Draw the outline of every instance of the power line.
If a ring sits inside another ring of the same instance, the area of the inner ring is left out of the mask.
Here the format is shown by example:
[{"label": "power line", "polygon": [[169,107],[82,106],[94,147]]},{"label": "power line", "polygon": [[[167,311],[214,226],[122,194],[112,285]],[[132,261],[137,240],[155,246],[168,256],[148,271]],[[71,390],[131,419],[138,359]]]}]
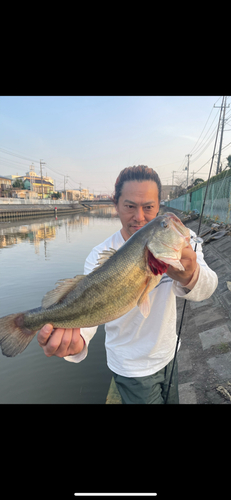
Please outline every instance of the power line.
[{"label": "power line", "polygon": [[[197,150],[199,150],[201,146],[198,148],[197,149],[196,146],[197,144],[204,131],[207,124],[214,108],[212,107],[211,111],[204,127],[196,143],[190,153],[191,153],[191,154],[196,154]],[[204,140],[214,121],[218,113],[217,113],[215,117],[206,134],[204,138],[202,139]],[[195,150],[194,153],[193,152],[193,150],[196,148],[196,152]]]},{"label": "power line", "polygon": [[214,131],[216,131],[216,124],[212,131],[208,137],[206,141],[205,140],[205,139],[208,134],[210,130],[212,125],[216,119],[218,114],[219,113],[217,113],[213,121],[208,130],[203,139],[203,141],[196,150],[193,154],[194,155],[198,153],[209,141],[212,136],[214,139]]},{"label": "power line", "polygon": [[[212,108],[208,118],[204,127],[196,143],[193,147],[193,149],[189,152],[193,155],[197,153],[202,146],[203,148],[203,144],[196,148],[196,151],[193,152],[193,151],[195,148],[205,129],[211,115],[214,108],[217,103],[221,98],[221,95],[217,100]],[[204,140],[208,133],[218,114],[218,112],[217,112],[214,119],[211,124],[203,139]]]},{"label": "power line", "polygon": [[222,148],[222,151],[228,147],[231,143],[231,142],[229,143],[225,146]]},{"label": "power line", "polygon": [[191,163],[193,163],[198,160],[210,145],[214,140],[216,134],[216,130],[211,133],[213,134],[210,140],[208,139],[209,141],[201,152],[196,158],[193,159]]},{"label": "power line", "polygon": [[[208,161],[202,165],[203,166],[199,168],[201,169],[198,169],[195,173],[195,174],[199,172],[208,162],[209,164],[209,162],[212,158],[211,156]],[[227,148],[227,147],[231,145],[231,142],[229,143],[225,146],[223,147],[221,151],[222,151]]]},{"label": "power line", "polygon": [[39,163],[39,160],[32,159],[22,155],[23,154],[19,154],[14,152],[9,152],[7,149],[0,147],[0,151],[4,153],[5,154],[6,154],[23,159],[37,163]]},{"label": "power line", "polygon": [[157,169],[155,168],[160,168],[160,167],[173,165],[177,163],[179,163],[183,160],[180,160],[172,163],[164,164],[153,167],[153,168]]},{"label": "power line", "polygon": [[[210,112],[209,116],[201,133],[196,143],[190,153],[194,156],[195,155],[200,152],[200,154],[190,162],[193,163],[198,160],[214,140],[216,133],[217,125],[215,126],[209,136],[208,135],[209,132],[213,124],[216,119],[219,112],[219,110],[216,114],[210,126],[207,131],[202,140],[198,145],[198,143],[203,134],[204,130],[205,130],[208,123],[213,110],[217,103],[221,98],[220,96],[219,98],[215,103],[213,107]],[[207,138],[206,143],[205,140],[206,136]]]},{"label": "power line", "polygon": [[[7,160],[0,158],[0,160],[1,164],[7,167],[8,166],[11,166],[9,167],[17,170],[24,170],[25,172],[25,163],[24,166],[24,167],[17,166],[13,165],[8,165],[8,162],[12,162],[14,161],[12,160]],[[23,164],[18,162],[13,162],[15,163],[19,165],[23,165]]]},{"label": "power line", "polygon": [[179,168],[176,172],[182,172],[180,171],[185,170],[185,165],[186,161],[185,156],[183,161],[184,162],[182,162],[180,167]]},{"label": "power line", "polygon": [[231,113],[229,114],[227,114],[226,119],[227,120],[229,120],[230,116],[231,118]]},{"label": "power line", "polygon": [[64,174],[62,174],[59,172],[58,172],[47,165],[47,168],[53,172],[61,176],[64,176]]},{"label": "power line", "polygon": [[73,179],[71,178],[73,177],[68,177],[73,181],[71,182],[75,182],[74,183],[79,185],[80,183],[80,182]]},{"label": "power line", "polygon": [[0,160],[5,161],[3,162],[10,163],[8,162],[13,163],[15,163],[20,165],[24,165],[25,168],[25,162],[23,163],[19,162],[15,160],[10,159],[2,157],[3,156],[0,156]]}]

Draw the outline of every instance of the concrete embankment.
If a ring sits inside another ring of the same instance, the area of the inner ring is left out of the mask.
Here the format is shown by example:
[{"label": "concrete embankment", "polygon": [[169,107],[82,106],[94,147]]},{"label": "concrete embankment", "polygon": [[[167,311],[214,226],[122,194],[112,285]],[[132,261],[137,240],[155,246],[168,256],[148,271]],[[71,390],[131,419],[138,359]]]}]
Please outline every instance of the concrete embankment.
[{"label": "concrete embankment", "polygon": [[83,212],[89,209],[81,204],[66,204],[61,204],[63,205],[55,204],[31,204],[23,205],[25,204],[4,205],[0,205],[0,223],[11,219],[34,217],[56,216],[64,214],[73,214],[77,212]]}]

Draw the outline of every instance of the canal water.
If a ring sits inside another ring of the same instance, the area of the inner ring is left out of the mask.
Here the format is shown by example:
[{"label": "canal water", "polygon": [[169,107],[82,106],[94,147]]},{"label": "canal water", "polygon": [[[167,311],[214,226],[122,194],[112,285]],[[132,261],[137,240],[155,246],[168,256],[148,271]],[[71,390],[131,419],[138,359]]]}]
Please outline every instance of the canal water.
[{"label": "canal water", "polygon": [[[114,207],[101,208],[96,210],[62,217],[57,219],[53,218],[8,222],[0,224],[0,267],[1,271],[0,290],[0,316],[27,310],[39,306],[45,293],[54,288],[57,281],[83,273],[84,262],[91,249],[121,228],[121,223],[116,214]],[[24,352],[14,358],[8,358],[2,355],[0,349],[0,403],[63,404],[104,404],[111,380],[111,373],[106,364],[106,356],[104,344],[105,338],[104,326],[100,326],[90,344],[87,358],[80,363],[70,363],[60,358],[53,357],[46,358],[35,337]]]}]

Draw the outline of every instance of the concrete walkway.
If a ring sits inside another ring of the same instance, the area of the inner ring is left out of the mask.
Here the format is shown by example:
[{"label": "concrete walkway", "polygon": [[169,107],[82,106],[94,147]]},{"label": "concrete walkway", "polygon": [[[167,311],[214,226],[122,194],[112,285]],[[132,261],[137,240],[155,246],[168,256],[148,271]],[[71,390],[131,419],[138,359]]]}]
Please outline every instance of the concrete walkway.
[{"label": "concrete walkway", "polygon": [[[227,235],[222,238],[203,245],[203,250],[205,259],[210,268],[216,272],[219,280],[217,289],[211,298],[201,302],[187,302],[181,336],[181,345],[178,355],[179,389],[180,404],[231,404],[231,291],[228,286],[231,281],[231,237]],[[105,404],[121,404],[121,398],[112,379]],[[179,327],[183,305],[183,300],[177,298],[177,332]],[[186,225],[197,233],[198,221],[192,221]],[[207,225],[202,225],[200,233],[207,229]]]},{"label": "concrete walkway", "polygon": [[[207,263],[218,275],[218,286],[211,298],[201,302],[188,302],[183,325],[181,337],[182,342],[178,355],[180,404],[231,404],[231,292],[226,284],[231,280],[231,237],[226,235],[222,238],[203,245],[204,258]],[[177,298],[178,326],[183,305],[181,300]],[[194,221],[186,225],[197,233],[198,222]],[[208,226],[202,224],[201,234]]]}]

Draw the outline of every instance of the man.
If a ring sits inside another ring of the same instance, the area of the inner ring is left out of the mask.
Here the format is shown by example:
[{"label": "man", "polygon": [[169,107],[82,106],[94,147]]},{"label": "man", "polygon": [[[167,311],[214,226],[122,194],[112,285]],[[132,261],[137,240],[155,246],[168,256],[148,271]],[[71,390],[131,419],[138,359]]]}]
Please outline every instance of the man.
[{"label": "man", "polygon": [[[218,281],[217,276],[207,265],[204,260],[201,245],[197,245],[197,253],[190,244],[182,251],[181,263],[186,271],[180,271],[170,266],[157,286],[149,294],[151,309],[148,318],[143,317],[138,307],[134,308],[122,317],[110,322],[105,325],[106,335],[105,343],[107,356],[107,363],[113,374],[118,389],[124,404],[163,404],[166,396],[173,360],[176,343],[176,296],[195,301],[200,301],[209,298],[216,289]],[[87,258],[84,267],[84,273],[87,274],[93,270],[97,264],[99,253],[110,248],[117,250],[138,230],[158,215],[161,197],[161,184],[157,173],[150,168],[142,166],[125,168],[118,176],[115,187],[114,203],[122,224],[122,229],[94,248]],[[53,330],[52,325],[45,325],[38,334],[38,341],[47,356],[57,356],[73,362],[81,362],[87,355],[89,342],[97,330],[97,326],[92,328],[57,329]],[[179,404],[177,372],[177,364],[176,362],[168,399],[169,404]],[[191,230],[191,236],[196,235]]]}]

